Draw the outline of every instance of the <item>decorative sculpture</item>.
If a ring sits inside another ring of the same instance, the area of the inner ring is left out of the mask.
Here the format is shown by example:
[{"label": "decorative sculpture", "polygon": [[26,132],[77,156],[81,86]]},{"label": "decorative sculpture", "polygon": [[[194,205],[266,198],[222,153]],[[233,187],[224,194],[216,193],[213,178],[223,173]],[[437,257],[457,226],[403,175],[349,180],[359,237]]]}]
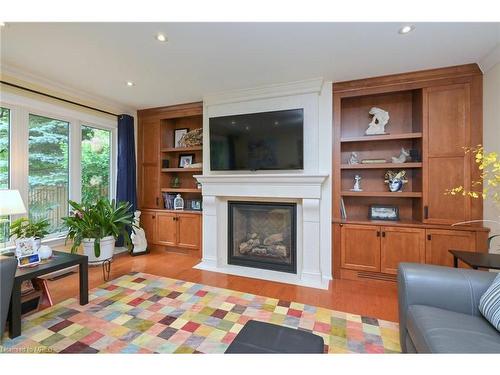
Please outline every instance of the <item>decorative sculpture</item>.
[{"label": "decorative sculpture", "polygon": [[403,147],[402,149],[401,147],[401,151],[400,155],[396,157],[392,157],[392,163],[405,163],[408,159],[410,155],[410,152]]},{"label": "decorative sculpture", "polygon": [[351,165],[359,164],[358,152],[351,152],[351,155],[348,161],[348,164]]},{"label": "decorative sculpture", "polygon": [[131,236],[131,241],[134,247],[133,248],[132,253],[141,253],[147,251],[147,241],[144,229],[140,227],[140,219],[141,211],[134,211],[134,227]]},{"label": "decorative sculpture", "polygon": [[198,128],[193,130],[192,130],[187,133],[183,135],[179,142],[181,148],[182,147],[190,147],[202,145],[203,137],[203,128]]},{"label": "decorative sculpture", "polygon": [[372,120],[368,126],[368,128],[365,132],[366,135],[376,135],[385,134],[385,127],[388,122],[390,118],[388,112],[382,109],[376,107],[372,107],[368,113],[373,116]]},{"label": "decorative sculpture", "polygon": [[391,170],[387,171],[384,177],[385,178],[384,182],[388,184],[389,190],[392,192],[402,192],[403,186],[404,184],[408,182],[408,181],[405,169],[398,172],[397,172]]},{"label": "decorative sculpture", "polygon": [[353,188],[352,187],[351,191],[359,192],[363,191],[360,186],[361,176],[357,175],[356,174],[354,178],[355,182]]}]

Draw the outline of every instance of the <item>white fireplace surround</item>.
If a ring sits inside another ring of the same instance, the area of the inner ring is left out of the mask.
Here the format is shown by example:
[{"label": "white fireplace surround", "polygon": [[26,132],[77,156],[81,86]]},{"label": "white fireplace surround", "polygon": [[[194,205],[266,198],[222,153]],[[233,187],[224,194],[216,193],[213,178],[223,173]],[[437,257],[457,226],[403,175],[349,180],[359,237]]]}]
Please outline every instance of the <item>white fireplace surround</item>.
[{"label": "white fireplace surround", "polygon": [[[257,176],[245,174],[236,175],[195,176],[203,186],[203,227],[204,245],[202,262],[196,268],[224,273],[270,280],[320,288],[327,288],[329,279],[323,280],[320,268],[320,210],[321,186],[328,175],[318,175],[270,174]],[[238,266],[228,264],[228,238],[227,234],[228,222],[228,200],[234,201],[291,202],[297,204],[297,274]]]},{"label": "white fireplace surround", "polygon": [[[331,180],[330,176],[332,155],[331,145],[332,135],[332,106],[331,83],[317,79],[204,96],[203,175],[195,176],[202,185],[203,205],[203,234],[202,261],[195,268],[224,273],[318,288],[327,289],[331,277]],[[210,170],[209,118],[213,117],[291,109],[304,109],[304,169],[291,171],[227,171],[223,172]],[[246,201],[275,202],[288,202],[297,204],[297,274],[284,272],[246,267],[228,264],[228,201]]]}]

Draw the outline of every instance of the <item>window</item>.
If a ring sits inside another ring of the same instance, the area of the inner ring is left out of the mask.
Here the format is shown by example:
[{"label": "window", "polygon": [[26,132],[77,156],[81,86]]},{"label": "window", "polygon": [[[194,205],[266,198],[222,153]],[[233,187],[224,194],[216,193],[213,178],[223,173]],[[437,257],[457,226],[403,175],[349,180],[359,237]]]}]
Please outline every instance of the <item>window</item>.
[{"label": "window", "polygon": [[51,233],[62,231],[62,217],[67,216],[68,212],[69,184],[69,123],[67,122],[41,116],[29,114],[29,183],[28,208],[30,217],[36,219],[48,218],[51,224]]},{"label": "window", "polygon": [[[9,189],[9,166],[10,136],[10,110],[6,108],[0,107],[0,189]],[[0,243],[7,242],[9,234],[9,216],[4,216],[0,218]]]},{"label": "window", "polygon": [[12,240],[8,239],[9,222],[4,219],[12,220],[21,217],[28,217],[36,220],[46,218],[50,223],[50,234],[44,239],[60,245],[65,234],[62,218],[69,214],[68,200],[91,203],[102,197],[113,198],[115,193],[117,125],[116,118],[80,110],[76,107],[61,106],[60,102],[50,102],[16,93],[5,91],[2,95],[0,106],[0,188],[18,189],[29,213],[0,219],[0,248],[3,241],[8,242],[7,246],[13,246]]},{"label": "window", "polygon": [[111,160],[111,131],[99,129],[88,126],[82,126],[81,164],[82,172],[82,202],[85,204],[96,202],[100,197],[110,197],[110,182]]}]

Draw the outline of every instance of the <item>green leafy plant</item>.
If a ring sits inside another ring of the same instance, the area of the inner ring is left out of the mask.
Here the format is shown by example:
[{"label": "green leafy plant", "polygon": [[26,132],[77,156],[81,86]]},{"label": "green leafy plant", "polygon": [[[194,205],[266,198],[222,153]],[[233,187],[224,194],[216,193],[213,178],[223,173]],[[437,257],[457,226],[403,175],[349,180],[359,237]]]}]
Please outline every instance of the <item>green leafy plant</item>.
[{"label": "green leafy plant", "polygon": [[128,229],[133,227],[133,214],[131,210],[132,205],[127,202],[122,202],[118,203],[114,200],[110,201],[105,198],[101,198],[94,204],[89,206],[85,206],[76,202],[69,200],[69,204],[74,214],[62,219],[68,229],[67,240],[73,240],[71,252],[75,253],[84,239],[94,239],[94,252],[96,257],[100,257],[100,240],[108,236],[112,236],[116,239],[122,234],[126,246],[130,247],[131,244]]},{"label": "green leafy plant", "polygon": [[37,239],[41,239],[46,236],[49,232],[50,223],[47,219],[35,220],[22,217],[16,220],[11,224],[10,229],[10,237],[14,236],[18,239],[23,238],[28,238],[33,237]]}]

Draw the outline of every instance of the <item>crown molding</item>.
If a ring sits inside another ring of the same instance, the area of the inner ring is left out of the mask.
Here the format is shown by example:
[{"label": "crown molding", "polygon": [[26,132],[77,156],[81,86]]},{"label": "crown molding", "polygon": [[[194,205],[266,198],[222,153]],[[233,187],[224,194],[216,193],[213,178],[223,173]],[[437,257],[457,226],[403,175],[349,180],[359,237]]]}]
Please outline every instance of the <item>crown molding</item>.
[{"label": "crown molding", "polygon": [[120,114],[136,115],[136,109],[118,102],[111,100],[107,98],[78,89],[53,80],[44,78],[15,66],[8,64],[2,63],[1,70],[2,76],[6,76],[56,92],[59,94],[75,101],[80,100],[84,104],[89,105]]},{"label": "crown molding", "polygon": [[319,95],[322,89],[324,82],[324,78],[317,78],[313,79],[287,83],[275,84],[246,89],[233,90],[219,93],[208,94],[203,97],[203,101],[205,105],[211,105],[224,104],[238,102],[287,96],[314,93]]},{"label": "crown molding", "polygon": [[484,74],[485,73],[495,66],[500,63],[500,43],[496,45],[496,47],[480,60],[479,65]]}]

